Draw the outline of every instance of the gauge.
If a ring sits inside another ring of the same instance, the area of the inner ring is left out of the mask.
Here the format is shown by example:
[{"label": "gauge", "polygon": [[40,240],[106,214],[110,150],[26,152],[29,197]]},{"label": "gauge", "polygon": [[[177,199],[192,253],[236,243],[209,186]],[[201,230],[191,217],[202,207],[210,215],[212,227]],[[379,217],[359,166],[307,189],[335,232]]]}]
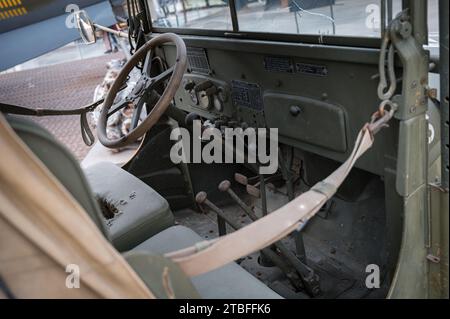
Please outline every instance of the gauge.
[{"label": "gauge", "polygon": [[209,108],[211,103],[210,98],[206,93],[205,91],[201,91],[200,93],[199,91],[199,106],[204,109],[208,109]]},{"label": "gauge", "polygon": [[193,104],[198,105],[199,101],[198,100],[197,93],[194,91],[190,91],[189,93],[191,100]]},{"label": "gauge", "polygon": [[223,103],[227,102],[228,96],[227,98],[227,94],[224,88],[223,87],[219,87],[218,90],[218,96],[219,100]]},{"label": "gauge", "polygon": [[223,108],[222,103],[219,98],[215,95],[214,96],[213,104],[216,111],[221,112]]}]

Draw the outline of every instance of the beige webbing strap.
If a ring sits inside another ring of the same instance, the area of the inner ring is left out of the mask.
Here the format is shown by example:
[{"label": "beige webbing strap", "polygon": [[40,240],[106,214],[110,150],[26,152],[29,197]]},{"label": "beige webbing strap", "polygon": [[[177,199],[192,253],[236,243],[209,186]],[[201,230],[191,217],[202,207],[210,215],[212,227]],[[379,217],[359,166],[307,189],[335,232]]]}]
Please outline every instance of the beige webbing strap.
[{"label": "beige webbing strap", "polygon": [[350,157],[334,172],[327,178],[284,206],[262,218],[232,233],[214,240],[202,242],[192,247],[166,254],[170,258],[179,265],[188,276],[196,276],[218,268],[241,257],[248,255],[270,245],[288,235],[316,214],[319,209],[331,198],[342,183],[359,157],[372,146],[373,136],[367,125],[360,132]]},{"label": "beige webbing strap", "polygon": [[[97,227],[78,203],[71,195],[23,143],[9,126],[0,113],[0,147],[2,154],[0,165],[0,276],[16,298],[67,298],[74,297],[85,298],[89,297],[112,298],[150,298],[154,296],[122,257],[103,236]],[[65,270],[68,265],[79,267],[80,289],[66,284],[68,274]]]}]

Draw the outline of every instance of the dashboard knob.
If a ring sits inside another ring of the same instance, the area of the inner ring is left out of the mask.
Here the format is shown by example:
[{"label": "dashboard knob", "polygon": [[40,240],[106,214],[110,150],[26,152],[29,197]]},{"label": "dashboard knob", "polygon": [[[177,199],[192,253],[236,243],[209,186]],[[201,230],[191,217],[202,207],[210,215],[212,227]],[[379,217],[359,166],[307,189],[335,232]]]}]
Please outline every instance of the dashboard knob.
[{"label": "dashboard knob", "polygon": [[225,125],[226,124],[225,121],[221,120],[216,120],[214,123],[214,124],[216,128],[220,128],[220,127]]},{"label": "dashboard knob", "polygon": [[209,88],[213,86],[213,83],[209,80],[208,80],[201,82],[201,83],[194,86],[194,90],[197,92],[204,91]]},{"label": "dashboard knob", "polygon": [[191,91],[195,86],[195,82],[191,81],[189,81],[185,84],[184,89],[187,91]]},{"label": "dashboard knob", "polygon": [[228,122],[228,126],[234,128],[238,126],[238,122],[234,120],[232,120]]},{"label": "dashboard knob", "polygon": [[227,92],[226,91],[223,87],[219,87],[218,90],[217,94],[219,99],[223,103],[227,102],[228,98]]},{"label": "dashboard knob", "polygon": [[302,111],[302,108],[298,106],[290,106],[289,111],[291,115],[295,117],[299,115]]},{"label": "dashboard knob", "polygon": [[215,94],[217,92],[217,88],[214,86],[212,86],[208,88],[205,91],[206,95],[210,96]]}]

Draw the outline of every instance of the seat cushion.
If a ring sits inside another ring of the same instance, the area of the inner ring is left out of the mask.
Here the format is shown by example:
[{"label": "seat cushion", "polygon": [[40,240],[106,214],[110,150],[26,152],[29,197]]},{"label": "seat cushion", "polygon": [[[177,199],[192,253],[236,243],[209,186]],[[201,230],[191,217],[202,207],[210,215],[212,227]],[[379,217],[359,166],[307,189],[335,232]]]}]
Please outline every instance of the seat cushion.
[{"label": "seat cushion", "polygon": [[[279,299],[281,297],[237,264],[233,262],[210,272],[191,278],[194,286],[202,298],[215,299]],[[187,227],[181,226],[172,226],[147,240],[133,249],[133,251],[142,251],[163,254],[190,246],[204,239]]]},{"label": "seat cushion", "polygon": [[193,285],[191,281],[185,274],[178,265],[171,260],[159,254],[155,254],[139,251],[129,251],[123,255],[128,264],[130,265],[157,299],[199,299],[200,296]]},{"label": "seat cushion", "polygon": [[114,246],[120,251],[125,251],[129,250],[153,235],[173,225],[174,218],[171,212],[167,201],[160,195],[150,187],[137,178],[114,164],[107,162],[101,162],[84,169],[86,176],[93,191],[99,202],[107,221],[108,234]]}]

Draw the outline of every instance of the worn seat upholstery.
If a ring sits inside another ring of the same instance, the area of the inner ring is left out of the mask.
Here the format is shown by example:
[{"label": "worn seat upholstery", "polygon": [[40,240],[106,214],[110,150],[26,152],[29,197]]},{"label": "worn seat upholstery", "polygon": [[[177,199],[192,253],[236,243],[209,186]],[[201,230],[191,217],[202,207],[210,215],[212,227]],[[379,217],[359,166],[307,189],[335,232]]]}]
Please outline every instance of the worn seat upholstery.
[{"label": "worn seat upholstery", "polygon": [[173,215],[166,200],[142,181],[113,164],[103,162],[86,169],[84,174],[76,160],[68,150],[63,146],[47,131],[36,123],[21,117],[8,116],[8,122],[18,135],[25,143],[82,206],[105,235],[119,251],[129,250],[146,239],[164,229],[173,225]]},{"label": "worn seat upholstery", "polygon": [[[193,284],[199,294],[202,298],[219,299],[279,299],[281,297],[244,269],[234,262],[233,262],[222,267],[207,273],[191,278]],[[203,240],[197,233],[186,227],[178,225],[169,228],[161,232],[134,248],[132,252],[147,252],[164,254],[173,251],[191,246]],[[145,280],[147,274],[142,271],[137,273]]]},{"label": "worn seat upholstery", "polygon": [[[133,241],[138,242],[150,237],[124,255],[130,265],[157,296],[163,298],[162,270],[169,266],[173,285],[179,293],[176,295],[181,298],[282,298],[234,262],[208,273],[191,279],[186,277],[179,267],[161,254],[190,246],[202,240],[194,231],[182,226],[171,226],[173,218],[166,201],[148,186],[113,164],[100,164],[96,167],[87,168],[85,176],[78,163],[66,148],[56,141],[52,135],[34,122],[22,118],[7,116],[8,122],[18,135],[80,204],[99,228],[105,237],[111,240],[122,249],[134,246]],[[121,218],[119,214],[108,229],[100,207],[91,190],[91,185],[96,194],[103,197],[120,211],[126,210],[123,216],[128,212],[129,218]],[[154,216],[145,216],[145,212],[155,212]],[[151,234],[159,232],[152,237],[148,236],[144,238],[144,233]],[[153,221],[157,224],[152,226]]]},{"label": "worn seat upholstery", "polygon": [[108,216],[107,223],[111,240],[115,247],[120,251],[124,251],[128,250],[164,229],[173,225],[174,219],[169,207],[168,202],[159,194],[150,187],[134,176],[128,173],[114,164],[106,162],[101,162],[86,168],[84,171],[92,189],[96,197],[99,199],[104,215]]}]

